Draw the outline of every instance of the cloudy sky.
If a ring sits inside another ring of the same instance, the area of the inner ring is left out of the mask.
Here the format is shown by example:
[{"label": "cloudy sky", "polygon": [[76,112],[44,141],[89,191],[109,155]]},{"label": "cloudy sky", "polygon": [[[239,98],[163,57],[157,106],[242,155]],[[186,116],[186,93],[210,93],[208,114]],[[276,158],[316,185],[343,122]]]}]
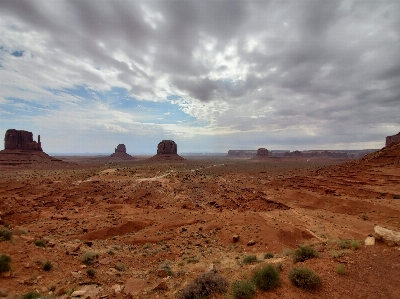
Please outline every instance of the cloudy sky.
[{"label": "cloudy sky", "polygon": [[101,1],[97,0],[45,1],[0,0],[0,135],[10,128],[32,131],[35,137],[40,133],[44,151],[51,153],[111,153],[119,143],[124,143],[129,153],[155,153],[157,145],[162,139],[174,139],[178,145],[178,152],[224,152],[230,149],[255,149],[259,148],[300,150],[309,149],[359,149],[384,147],[385,136],[400,132],[400,1],[287,1],[191,0]]}]

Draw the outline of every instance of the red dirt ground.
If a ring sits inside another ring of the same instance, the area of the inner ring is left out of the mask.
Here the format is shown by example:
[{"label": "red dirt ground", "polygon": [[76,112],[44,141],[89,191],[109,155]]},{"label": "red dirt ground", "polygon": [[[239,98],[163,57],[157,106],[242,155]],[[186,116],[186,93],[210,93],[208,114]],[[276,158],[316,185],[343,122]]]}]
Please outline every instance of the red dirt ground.
[{"label": "red dirt ground", "polygon": [[[400,232],[400,143],[356,161],[329,159],[268,159],[260,161],[242,159],[185,157],[185,161],[147,161],[142,158],[132,161],[125,161],[71,157],[64,158],[69,164],[55,161],[38,165],[34,163],[0,168],[0,215],[2,223],[14,232],[12,241],[0,241],[0,254],[10,255],[12,271],[0,276],[0,288],[6,288],[8,299],[36,290],[43,295],[66,298],[73,290],[78,290],[85,284],[96,284],[102,287],[99,297],[175,298],[178,291],[213,264],[230,282],[251,277],[252,270],[261,264],[282,262],[282,284],[272,292],[258,292],[254,298],[400,298],[400,249],[381,243],[371,246],[364,246],[364,238],[374,233],[375,224]],[[287,276],[290,269],[302,263],[322,277],[322,288],[312,292],[299,289],[292,285]],[[294,265],[288,249],[294,250],[300,244],[312,244],[319,252],[321,257]],[[153,290],[161,280],[156,270],[167,262],[175,275],[165,280],[165,290]],[[338,243],[340,239],[359,240],[360,249],[340,250]],[[99,257],[88,267],[81,262],[86,251],[97,253]],[[243,258],[250,254],[258,256],[258,264],[243,265]],[[334,272],[338,263],[346,264],[347,274],[342,276]],[[130,294],[125,294],[134,280],[142,280]],[[47,244],[46,248],[35,247],[34,240],[43,239]],[[117,284],[127,289],[115,295],[111,287]],[[49,260],[53,266],[52,271],[45,272],[42,265]],[[87,277],[86,268],[92,268],[97,272],[93,278]],[[274,259],[263,259],[266,252],[274,253]],[[240,240],[234,244],[232,235],[240,235]],[[249,240],[255,240],[255,245],[247,246]],[[212,298],[227,298],[226,295],[217,295]]]}]

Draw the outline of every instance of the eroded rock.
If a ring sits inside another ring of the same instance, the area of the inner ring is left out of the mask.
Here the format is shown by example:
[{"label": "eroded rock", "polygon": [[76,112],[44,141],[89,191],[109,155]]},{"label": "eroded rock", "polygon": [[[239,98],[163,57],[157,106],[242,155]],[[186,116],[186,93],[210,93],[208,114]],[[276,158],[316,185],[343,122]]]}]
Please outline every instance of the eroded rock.
[{"label": "eroded rock", "polygon": [[379,226],[375,226],[374,229],[376,236],[377,239],[380,239],[384,241],[389,245],[391,246],[394,245],[400,245],[400,232],[396,232]]}]

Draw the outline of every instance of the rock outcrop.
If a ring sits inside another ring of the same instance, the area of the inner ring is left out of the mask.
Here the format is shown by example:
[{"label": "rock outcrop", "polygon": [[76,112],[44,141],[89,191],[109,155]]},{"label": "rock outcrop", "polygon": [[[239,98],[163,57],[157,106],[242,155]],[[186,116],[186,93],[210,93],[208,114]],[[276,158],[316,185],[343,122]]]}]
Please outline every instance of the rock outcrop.
[{"label": "rock outcrop", "polygon": [[257,151],[257,156],[263,156],[261,157],[268,156],[269,153],[267,149],[263,148],[259,148]]},{"label": "rock outcrop", "polygon": [[393,231],[379,226],[375,226],[374,228],[375,234],[377,239],[382,240],[391,246],[392,245],[400,245],[400,232]]},{"label": "rock outcrop", "polygon": [[67,165],[67,163],[52,157],[43,152],[40,140],[40,134],[38,137],[38,142],[34,141],[32,132],[21,130],[10,129],[6,131],[4,141],[5,141],[4,145],[5,149],[0,152],[0,167],[4,168],[11,167],[27,167],[34,166],[34,167],[51,165],[56,163],[58,165],[63,164]]},{"label": "rock outcrop", "polygon": [[111,157],[125,160],[128,159],[136,159],[130,155],[126,153],[126,146],[123,144],[119,144],[115,150],[115,152],[109,156]]},{"label": "rock outcrop", "polygon": [[6,131],[4,142],[5,140],[4,147],[7,150],[13,150],[17,149],[22,150],[27,150],[42,151],[40,139],[40,135],[38,135],[38,142],[34,141],[32,132],[21,130],[10,129]]},{"label": "rock outcrop", "polygon": [[395,143],[400,142],[400,131],[399,133],[395,135],[389,136],[386,137],[386,146],[390,145],[391,143]]},{"label": "rock outcrop", "polygon": [[149,159],[151,160],[185,160],[185,159],[178,155],[177,152],[177,144],[172,140],[162,140],[158,145],[157,150],[157,154],[154,156]]},{"label": "rock outcrop", "polygon": [[247,157],[252,157],[257,154],[257,151],[255,150],[228,150],[228,152],[227,156],[230,157],[242,157],[240,158]]}]

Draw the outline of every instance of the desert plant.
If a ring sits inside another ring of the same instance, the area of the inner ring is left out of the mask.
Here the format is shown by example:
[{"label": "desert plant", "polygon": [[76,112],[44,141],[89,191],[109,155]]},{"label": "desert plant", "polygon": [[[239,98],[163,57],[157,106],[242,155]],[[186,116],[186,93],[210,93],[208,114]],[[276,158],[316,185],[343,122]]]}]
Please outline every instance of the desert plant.
[{"label": "desert plant", "polygon": [[0,241],[7,240],[11,240],[12,238],[13,232],[9,229],[6,227],[4,227],[0,229]]},{"label": "desert plant", "polygon": [[283,250],[283,254],[286,256],[288,256],[292,254],[292,250],[290,248],[286,248]]},{"label": "desert plant", "polygon": [[357,240],[352,240],[350,243],[351,247],[357,250],[358,249],[360,248],[360,242]]},{"label": "desert plant", "polygon": [[35,239],[34,244],[39,247],[46,248],[46,245],[45,241],[44,241],[40,239],[37,240],[36,241]]},{"label": "desert plant", "polygon": [[186,259],[187,264],[188,263],[197,263],[199,262],[199,258],[197,256],[193,256]]},{"label": "desert plant", "polygon": [[247,280],[243,280],[241,281],[237,281],[233,282],[231,289],[233,299],[250,299],[255,295],[256,291],[256,287],[253,283],[252,281]]},{"label": "desert plant", "polygon": [[252,276],[252,281],[257,287],[258,288],[262,290],[271,290],[277,287],[280,283],[280,275],[278,270],[275,266],[271,265],[268,265],[256,270],[255,270]]},{"label": "desert plant", "polygon": [[340,275],[345,275],[347,271],[346,267],[344,267],[346,266],[342,264],[338,264],[335,268],[335,271]]},{"label": "desert plant", "polygon": [[43,265],[43,269],[44,271],[48,271],[52,270],[53,266],[51,262],[50,261],[46,261]]},{"label": "desert plant", "polygon": [[243,264],[249,264],[257,262],[257,258],[256,255],[247,255],[249,256],[245,256],[243,259]]},{"label": "desert plant", "polygon": [[349,249],[351,246],[351,241],[347,239],[343,239],[341,240],[340,240],[338,244],[339,248],[344,249]]},{"label": "desert plant", "polygon": [[207,272],[198,276],[195,280],[190,283],[183,289],[179,292],[177,297],[180,299],[187,299],[206,298],[212,294],[219,293],[223,293],[227,291],[228,285],[228,281],[224,277],[217,273],[211,272]]},{"label": "desert plant", "polygon": [[304,262],[304,261],[309,259],[318,257],[318,254],[316,250],[308,245],[303,245],[305,246],[299,246],[299,248],[295,250],[293,257],[293,261],[296,263],[297,262]]},{"label": "desert plant", "polygon": [[31,291],[27,293],[22,296],[22,299],[35,299],[40,297],[40,296],[37,292]]},{"label": "desert plant", "polygon": [[311,290],[318,288],[321,284],[322,282],[320,278],[316,273],[309,269],[305,267],[298,267],[300,268],[295,267],[290,271],[288,276],[292,283],[296,286],[304,289]]},{"label": "desert plant", "polygon": [[94,260],[99,257],[97,253],[90,252],[86,252],[83,254],[82,261],[83,263],[87,265],[89,265],[93,264]]},{"label": "desert plant", "polygon": [[92,278],[94,277],[96,272],[93,268],[88,268],[86,272],[89,277]]},{"label": "desert plant", "polygon": [[264,255],[264,259],[270,259],[274,257],[274,254],[269,252]]},{"label": "desert plant", "polygon": [[11,267],[10,264],[11,260],[10,256],[6,255],[0,255],[0,273],[6,272],[10,271]]}]

